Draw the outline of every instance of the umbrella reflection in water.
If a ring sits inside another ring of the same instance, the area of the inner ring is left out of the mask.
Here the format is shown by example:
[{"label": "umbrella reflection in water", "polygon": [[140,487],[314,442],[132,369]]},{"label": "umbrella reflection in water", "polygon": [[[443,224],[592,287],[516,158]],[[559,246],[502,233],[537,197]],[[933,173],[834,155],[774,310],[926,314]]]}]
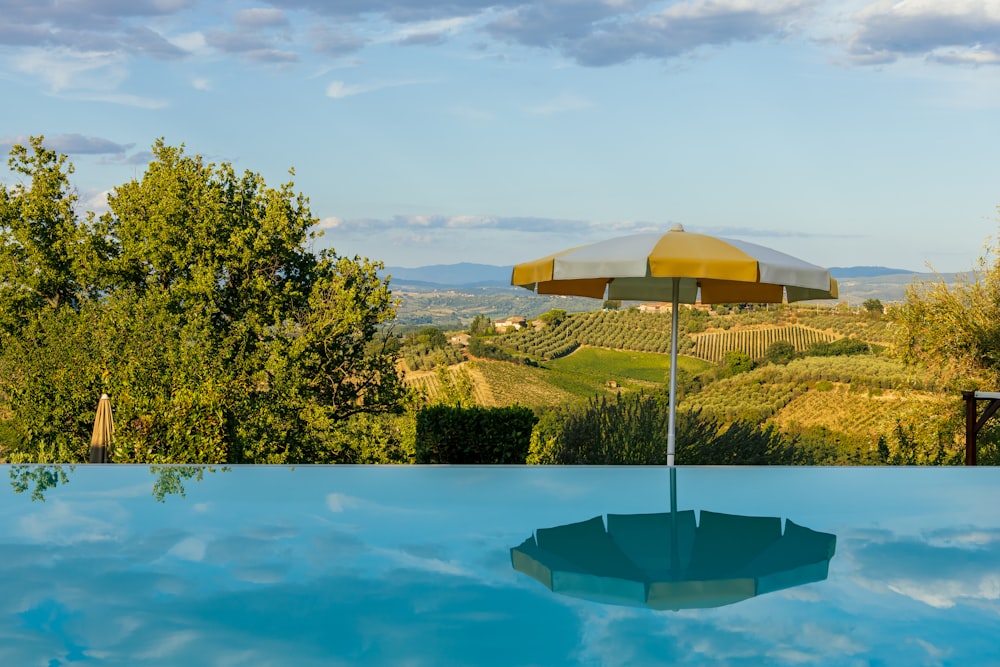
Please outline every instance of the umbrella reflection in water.
[{"label": "umbrella reflection in water", "polygon": [[657,609],[716,608],[766,593],[826,579],[830,560],[836,550],[836,536],[806,528],[786,519],[783,531],[780,518],[733,515],[702,510],[697,523],[694,510],[675,511],[675,469],[671,469],[672,511],[668,513],[607,515],[607,525],[600,516],[581,522],[541,529],[511,551],[512,566],[517,570],[532,577],[557,593],[600,602]]}]

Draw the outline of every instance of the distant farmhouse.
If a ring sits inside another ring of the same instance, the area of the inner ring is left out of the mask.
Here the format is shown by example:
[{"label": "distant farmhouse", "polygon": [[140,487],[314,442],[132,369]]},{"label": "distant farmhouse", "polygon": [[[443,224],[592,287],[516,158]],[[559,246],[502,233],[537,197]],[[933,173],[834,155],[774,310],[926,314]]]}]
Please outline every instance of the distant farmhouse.
[{"label": "distant farmhouse", "polygon": [[502,320],[498,320],[493,323],[493,325],[498,334],[506,332],[510,329],[519,330],[525,327],[527,323],[526,317],[521,316],[512,316]]},{"label": "distant farmhouse", "polygon": [[[648,303],[640,303],[637,309],[641,312],[662,313],[667,313],[671,312],[671,304],[663,302],[652,302]],[[711,306],[703,304],[699,301],[693,304],[681,304],[682,306],[699,310],[711,311]]]}]

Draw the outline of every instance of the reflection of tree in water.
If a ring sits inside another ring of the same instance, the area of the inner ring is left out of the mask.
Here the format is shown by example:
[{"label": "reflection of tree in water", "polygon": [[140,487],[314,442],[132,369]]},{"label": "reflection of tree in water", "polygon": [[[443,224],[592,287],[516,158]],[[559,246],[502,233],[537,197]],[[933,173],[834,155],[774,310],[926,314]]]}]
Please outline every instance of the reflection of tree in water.
[{"label": "reflection of tree in water", "polygon": [[[69,473],[73,472],[76,466],[70,465],[14,465],[10,467],[9,474],[13,491],[19,495],[30,490],[32,501],[45,501],[45,492],[70,482]],[[165,503],[167,496],[176,495],[186,498],[185,482],[191,480],[201,482],[206,472],[215,473],[218,468],[211,466],[183,465],[150,466],[150,473],[155,477],[152,488],[152,495],[158,502]],[[217,470],[228,472],[232,468],[222,467]]]},{"label": "reflection of tree in water", "polygon": [[[164,503],[167,495],[178,495],[182,498],[186,497],[184,482],[193,478],[197,482],[201,482],[206,471],[212,473],[216,472],[216,468],[209,466],[185,465],[173,465],[169,466],[152,466],[150,470],[156,477],[153,486],[152,494],[158,502]],[[228,467],[221,467],[221,472],[227,472],[232,469]]]},{"label": "reflection of tree in water", "polygon": [[16,494],[20,494],[31,489],[31,500],[45,502],[44,494],[48,490],[69,482],[68,472],[72,472],[76,466],[48,465],[14,465],[10,469],[11,486]]}]

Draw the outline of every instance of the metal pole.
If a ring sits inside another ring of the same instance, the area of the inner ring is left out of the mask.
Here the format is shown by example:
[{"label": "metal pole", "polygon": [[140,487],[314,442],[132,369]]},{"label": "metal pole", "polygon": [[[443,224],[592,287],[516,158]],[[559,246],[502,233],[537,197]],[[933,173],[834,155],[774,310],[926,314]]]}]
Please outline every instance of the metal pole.
[{"label": "metal pole", "polygon": [[675,516],[677,508],[676,474],[676,467],[671,467],[669,471],[670,487],[670,500],[671,514]]},{"label": "metal pole", "polygon": [[679,545],[678,526],[677,509],[676,476],[677,469],[673,466],[669,467],[670,487],[671,523],[670,538],[670,570],[674,578],[679,577]]},{"label": "metal pole", "polygon": [[679,317],[679,278],[674,278],[672,283],[671,338],[671,353],[669,373],[669,405],[667,466],[675,466],[675,426],[676,404],[676,384]]}]

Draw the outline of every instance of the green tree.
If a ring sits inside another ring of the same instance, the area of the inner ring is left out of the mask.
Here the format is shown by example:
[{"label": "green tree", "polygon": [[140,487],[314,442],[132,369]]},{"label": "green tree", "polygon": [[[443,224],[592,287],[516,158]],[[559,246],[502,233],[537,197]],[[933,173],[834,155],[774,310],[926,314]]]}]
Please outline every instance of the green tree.
[{"label": "green tree", "polygon": [[729,377],[743,373],[748,372],[754,368],[754,360],[746,353],[739,350],[729,350],[724,353],[720,368],[720,373],[722,377]]},{"label": "green tree", "polygon": [[107,242],[105,226],[90,214],[84,222],[78,219],[75,209],[77,197],[69,182],[73,169],[65,157],[45,148],[42,137],[32,137],[29,148],[18,144],[11,149],[8,165],[15,174],[26,180],[9,187],[0,183],[0,331],[13,335],[35,313],[47,306],[53,308],[63,305],[78,309],[83,300],[96,294],[102,288],[101,270],[111,251]]},{"label": "green tree", "polygon": [[438,366],[435,372],[440,386],[440,395],[436,403],[458,407],[471,407],[475,405],[474,392],[475,383],[466,368],[459,366],[454,373],[446,366]]},{"label": "green tree", "polygon": [[424,327],[415,332],[408,334],[406,344],[413,346],[422,346],[426,348],[432,348],[444,346],[448,343],[447,338],[443,332],[438,328],[433,326]]},{"label": "green tree", "polygon": [[495,335],[496,331],[491,320],[488,316],[480,314],[474,317],[468,329],[469,335],[474,336]]},{"label": "green tree", "polygon": [[896,327],[896,348],[904,359],[913,362],[922,362],[948,379],[955,379],[967,389],[982,385],[992,390],[1000,386],[1000,240],[999,238],[980,260],[976,269],[972,273],[958,276],[956,283],[950,284],[942,278],[932,281],[916,281],[907,288],[905,302],[890,311]]},{"label": "green tree", "polygon": [[545,323],[545,324],[555,326],[567,318],[567,311],[560,309],[553,309],[545,313],[539,315],[537,319]]},{"label": "green tree", "polygon": [[881,301],[875,298],[869,298],[864,301],[862,305],[863,309],[869,314],[880,315],[884,313],[884,307]]},{"label": "green tree", "polygon": [[[79,460],[86,455],[89,423],[101,391],[111,394],[117,423],[113,460],[159,463],[300,462],[329,459],[329,436],[354,415],[395,412],[404,393],[393,344],[383,328],[394,319],[395,305],[378,263],[310,250],[316,220],[291,182],[273,189],[252,171],[238,176],[229,164],[213,165],[159,141],[153,146],[154,158],[142,178],[117,187],[109,197],[109,213],[80,221],[66,201],[70,196],[65,159],[48,151],[33,139],[34,155],[19,146],[11,152],[16,171],[48,185],[40,189],[15,186],[0,193],[0,287],[4,292],[0,348],[0,391],[7,394],[21,442],[11,460]],[[47,244],[26,242],[23,230],[46,227]],[[50,267],[53,279],[41,282],[42,269],[22,270],[21,266]],[[57,261],[50,259],[49,245],[66,249]]]},{"label": "green tree", "polygon": [[795,358],[796,354],[794,346],[787,341],[776,341],[768,346],[762,359],[766,362],[782,365],[786,364]]}]

